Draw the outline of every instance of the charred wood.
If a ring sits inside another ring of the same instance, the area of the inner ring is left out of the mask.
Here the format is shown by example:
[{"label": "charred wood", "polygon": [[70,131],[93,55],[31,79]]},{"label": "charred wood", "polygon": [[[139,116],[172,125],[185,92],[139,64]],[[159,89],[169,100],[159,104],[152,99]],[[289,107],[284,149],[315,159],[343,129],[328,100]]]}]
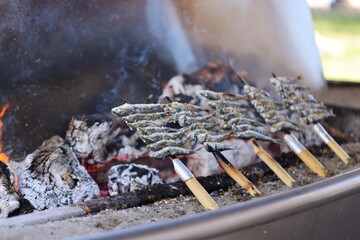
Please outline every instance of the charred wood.
[{"label": "charred wood", "polygon": [[13,186],[14,182],[14,176],[12,172],[11,172],[6,164],[0,161],[0,218],[5,218],[14,211],[20,207],[20,200],[21,198],[19,194],[18,194]]},{"label": "charred wood", "polygon": [[135,164],[120,164],[122,165],[117,165],[110,168],[108,175],[109,175],[108,187],[110,196],[116,196],[116,195],[144,188],[144,187],[156,184],[165,183],[160,178],[158,174],[158,170],[149,167],[145,165]]},{"label": "charred wood", "polygon": [[[139,206],[152,203],[167,198],[174,198],[183,195],[190,195],[191,193],[184,182],[174,182],[176,183],[164,184],[158,184],[146,187],[143,189],[114,196],[82,202],[82,203],[77,204],[90,214],[93,214],[106,209],[122,209]],[[221,189],[226,190],[235,184],[234,180],[224,173],[205,177],[201,177],[197,178],[201,185],[210,193]],[[268,166],[262,162],[255,164],[241,169],[241,170],[251,182],[264,181],[264,177],[268,181],[273,181],[279,179]],[[277,159],[283,167],[298,166],[301,162],[294,153],[287,153],[282,155]]]},{"label": "charred wood", "polygon": [[56,207],[75,203],[96,198],[99,196],[99,187],[77,160],[67,144],[65,144],[63,139],[57,135],[45,141],[34,153],[28,155],[24,161],[20,162],[13,162],[11,167],[19,177],[19,189],[26,199],[30,201],[35,208],[40,210],[43,209]]},{"label": "charred wood", "polygon": [[107,158],[110,153],[113,153],[108,151],[107,146],[114,142],[114,140],[120,132],[121,128],[110,116],[106,115],[90,115],[88,116],[79,116],[73,117],[69,125],[68,130],[66,134],[66,140],[83,166],[93,166],[95,167],[104,164],[104,162]]}]

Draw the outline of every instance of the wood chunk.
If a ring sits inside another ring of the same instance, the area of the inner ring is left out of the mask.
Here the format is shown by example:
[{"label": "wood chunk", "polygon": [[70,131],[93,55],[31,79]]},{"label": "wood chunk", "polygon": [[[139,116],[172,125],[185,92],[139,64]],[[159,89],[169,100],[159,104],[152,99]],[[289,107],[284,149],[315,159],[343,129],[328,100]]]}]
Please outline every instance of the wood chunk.
[{"label": "wood chunk", "polygon": [[[243,83],[239,79],[236,73],[232,67],[225,66],[225,65],[218,61],[209,62],[209,63],[197,71],[189,75],[185,74],[178,75],[171,78],[164,88],[158,102],[161,103],[167,103],[166,96],[175,101],[182,102],[203,106],[207,104],[200,95],[200,91],[206,89],[222,92],[239,92]],[[248,75],[245,71],[240,71],[247,81],[249,81]]]},{"label": "wood chunk", "polygon": [[8,215],[20,207],[20,195],[18,194],[13,186],[14,182],[14,176],[12,172],[11,172],[6,164],[0,161],[0,219],[8,217]]},{"label": "wood chunk", "polygon": [[108,184],[110,196],[114,196],[120,194],[136,190],[141,189],[147,186],[164,183],[160,178],[158,174],[158,170],[154,168],[151,168],[145,165],[135,164],[120,164],[122,165],[117,165],[110,168],[109,173],[109,179]]},{"label": "wood chunk", "polygon": [[19,188],[24,197],[31,202],[34,207],[38,210],[76,203],[86,200],[90,200],[99,197],[99,187],[87,172],[83,166],[81,166],[68,145],[64,143],[64,141],[60,136],[55,136],[46,141],[34,152],[28,155],[24,161],[17,163],[12,163],[11,167],[19,177]]},{"label": "wood chunk", "polygon": [[69,144],[77,157],[83,166],[87,167],[88,166],[100,167],[111,153],[108,152],[106,147],[113,142],[116,137],[120,133],[121,129],[110,116],[106,115],[92,115],[88,116],[81,116],[73,117],[69,125],[69,128],[66,134],[66,140]]}]

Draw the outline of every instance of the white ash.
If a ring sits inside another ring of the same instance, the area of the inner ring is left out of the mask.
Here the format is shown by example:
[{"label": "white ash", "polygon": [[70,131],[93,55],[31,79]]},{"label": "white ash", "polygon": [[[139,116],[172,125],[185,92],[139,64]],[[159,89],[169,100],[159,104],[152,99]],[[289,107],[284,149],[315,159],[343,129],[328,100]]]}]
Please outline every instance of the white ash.
[{"label": "white ash", "polygon": [[19,203],[20,198],[19,194],[16,191],[13,185],[14,183],[14,176],[13,174],[9,169],[6,164],[0,161],[0,219],[8,217],[9,214],[20,207],[20,201]]},{"label": "white ash", "polygon": [[69,125],[69,128],[66,134],[66,139],[69,144],[77,157],[80,159],[91,158],[88,160],[88,164],[92,165],[97,163],[101,163],[105,161],[107,157],[108,153],[106,147],[109,143],[113,142],[116,137],[120,132],[121,128],[117,127],[112,118],[107,116],[99,115],[94,115],[90,116],[80,116],[72,118],[72,119]]},{"label": "white ash", "polygon": [[139,144],[137,143],[141,142],[142,144],[142,140],[140,138],[140,134],[139,132],[135,132],[129,136],[125,135],[120,135],[119,137],[121,144],[123,147],[119,149],[117,153],[116,154],[116,158],[117,160],[129,162],[129,161],[143,157],[148,156],[149,150],[144,146],[146,145],[138,146]]},{"label": "white ash", "polygon": [[87,172],[83,166],[81,166],[68,145],[64,143],[64,140],[58,136],[54,136],[48,140],[44,141],[42,145],[35,151],[27,156],[25,160],[18,163],[13,162],[11,166],[19,178],[19,190],[24,196],[35,208],[39,210],[77,203],[86,200],[90,200],[99,197],[99,187]]},{"label": "white ash", "polygon": [[194,84],[186,83],[186,80],[183,75],[176,75],[170,79],[164,88],[160,97],[159,98],[159,102],[162,103],[164,102],[167,103],[166,97],[168,97],[173,100],[176,101],[183,102],[185,99],[185,102],[192,104],[196,104],[200,102],[199,106],[205,106],[206,101],[204,101],[204,98],[200,96],[200,91],[205,89],[205,86],[204,86],[200,84]]},{"label": "white ash", "polygon": [[109,173],[109,179],[108,183],[109,191],[110,196],[114,196],[120,194],[144,188],[146,186],[157,184],[164,183],[162,179],[159,177],[157,169],[148,167],[148,166],[137,164],[120,164],[122,165],[117,165],[110,168]]},{"label": "white ash", "polygon": [[[257,159],[252,146],[251,142],[238,139],[233,139],[229,140],[226,140],[221,143],[234,146],[234,150],[224,151],[222,153],[235,167],[240,168],[255,163]],[[207,176],[215,174],[222,172],[222,169],[215,159],[212,154],[203,149],[202,149],[194,154],[187,156],[188,159],[187,166],[194,174],[196,176]]]}]

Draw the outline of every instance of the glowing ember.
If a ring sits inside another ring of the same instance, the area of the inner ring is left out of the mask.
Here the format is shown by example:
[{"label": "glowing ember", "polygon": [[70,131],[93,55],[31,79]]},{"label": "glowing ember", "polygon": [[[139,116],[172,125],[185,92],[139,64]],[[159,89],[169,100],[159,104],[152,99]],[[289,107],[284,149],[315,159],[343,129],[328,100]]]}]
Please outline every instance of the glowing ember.
[{"label": "glowing ember", "polygon": [[5,162],[3,163],[8,164],[9,156],[8,156],[4,153],[2,151],[2,145],[1,141],[2,137],[2,131],[3,121],[2,123],[1,119],[4,115],[6,111],[9,107],[10,106],[9,103],[6,103],[1,110],[0,115],[0,161]]}]

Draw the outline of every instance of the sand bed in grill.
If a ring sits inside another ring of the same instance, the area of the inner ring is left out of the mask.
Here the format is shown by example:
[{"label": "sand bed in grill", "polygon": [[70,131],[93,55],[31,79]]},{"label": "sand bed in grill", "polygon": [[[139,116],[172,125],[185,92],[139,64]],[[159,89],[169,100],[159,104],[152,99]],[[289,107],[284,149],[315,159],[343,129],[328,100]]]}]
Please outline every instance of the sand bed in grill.
[{"label": "sand bed in grill", "polygon": [[[182,216],[195,214],[204,211],[203,208],[193,196],[181,196],[173,199],[165,199],[149,205],[121,210],[106,210],[94,215],[86,217],[73,218],[61,221],[26,227],[9,229],[4,228],[0,230],[1,236],[5,239],[46,239],[55,239],[97,233],[115,229],[121,229],[146,224],[164,221]],[[360,143],[347,143],[341,145],[349,154],[351,158],[351,162],[347,165],[342,162],[338,158],[325,144],[311,148],[315,155],[324,165],[328,170],[331,175],[341,174],[360,167]],[[250,170],[257,180],[256,184],[264,197],[279,192],[290,190],[286,186],[271,173],[264,168],[264,164],[262,163],[245,168],[246,172]],[[315,174],[297,159],[295,154],[291,153],[281,154],[279,161],[281,164],[290,159],[295,159],[286,170],[293,176],[297,183],[295,187],[306,185],[323,179]],[[233,205],[245,201],[251,200],[251,197],[243,190],[237,184],[225,191],[221,190],[216,191],[211,194],[217,203],[222,207]],[[41,237],[37,232],[42,232]],[[81,233],[78,229],[82,229]]]}]

